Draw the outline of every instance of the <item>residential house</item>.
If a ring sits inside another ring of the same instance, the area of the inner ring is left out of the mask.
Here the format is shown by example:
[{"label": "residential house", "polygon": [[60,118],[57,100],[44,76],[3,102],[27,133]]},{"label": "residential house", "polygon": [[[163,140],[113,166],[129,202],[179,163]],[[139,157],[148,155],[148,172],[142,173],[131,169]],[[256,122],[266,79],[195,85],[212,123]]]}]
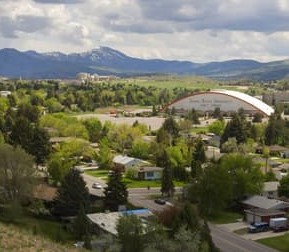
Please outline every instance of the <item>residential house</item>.
[{"label": "residential house", "polygon": [[157,180],[161,179],[163,168],[157,167],[153,167],[143,166],[145,167],[140,167],[138,170],[138,179],[143,180]]},{"label": "residential house", "polygon": [[242,201],[242,203],[246,209],[263,209],[280,210],[287,211],[289,208],[289,203],[287,202],[275,199],[269,199],[269,198],[257,195],[254,195],[245,200]]},{"label": "residential house", "polygon": [[113,158],[114,169],[116,169],[125,172],[129,169],[132,168],[140,167],[140,166],[148,164],[148,163],[142,160],[136,158],[120,155],[118,155]]},{"label": "residential house", "polygon": [[146,209],[137,209],[135,210],[128,210],[116,212],[95,213],[91,214],[87,214],[87,216],[92,225],[92,231],[97,234],[99,235],[104,234],[109,234],[113,236],[117,236],[117,225],[118,221],[122,216],[131,215],[135,215],[141,219],[143,221],[145,221],[149,219],[153,214],[150,210]]},{"label": "residential house", "polygon": [[244,210],[245,214],[245,220],[249,223],[261,222],[265,222],[269,223],[271,218],[274,218],[285,217],[286,213],[286,212],[274,209],[253,209],[255,208],[251,209]]}]

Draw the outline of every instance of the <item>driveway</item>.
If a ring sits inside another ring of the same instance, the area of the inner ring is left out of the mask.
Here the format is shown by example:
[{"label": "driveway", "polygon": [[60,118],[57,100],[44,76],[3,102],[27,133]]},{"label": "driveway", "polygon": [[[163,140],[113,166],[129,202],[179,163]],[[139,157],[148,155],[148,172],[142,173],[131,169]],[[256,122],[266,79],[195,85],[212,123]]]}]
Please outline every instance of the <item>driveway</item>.
[{"label": "driveway", "polygon": [[[247,240],[257,240],[265,238],[275,237],[284,235],[285,233],[289,233],[289,231],[284,232],[280,232],[266,231],[268,232],[250,233],[246,233],[242,235],[238,235],[241,237]],[[238,230],[247,228],[249,225],[248,223],[244,222],[237,222],[235,223],[231,223],[227,224],[215,225],[219,228],[225,230],[229,232],[233,232]]]}]

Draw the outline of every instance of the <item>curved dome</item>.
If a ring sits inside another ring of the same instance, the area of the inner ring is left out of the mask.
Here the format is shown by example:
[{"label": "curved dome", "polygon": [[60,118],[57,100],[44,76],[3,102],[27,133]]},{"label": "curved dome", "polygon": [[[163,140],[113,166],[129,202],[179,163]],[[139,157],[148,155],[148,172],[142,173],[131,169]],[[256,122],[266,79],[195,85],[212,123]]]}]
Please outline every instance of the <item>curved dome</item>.
[{"label": "curved dome", "polygon": [[223,112],[232,112],[237,111],[242,108],[248,113],[253,113],[260,112],[265,115],[269,116],[274,113],[274,109],[260,100],[246,94],[240,92],[228,90],[210,90],[212,91],[203,92],[192,94],[188,96],[177,100],[167,106],[170,109],[174,108],[177,110],[190,110],[193,108],[198,111],[208,112],[213,111],[218,107]]}]

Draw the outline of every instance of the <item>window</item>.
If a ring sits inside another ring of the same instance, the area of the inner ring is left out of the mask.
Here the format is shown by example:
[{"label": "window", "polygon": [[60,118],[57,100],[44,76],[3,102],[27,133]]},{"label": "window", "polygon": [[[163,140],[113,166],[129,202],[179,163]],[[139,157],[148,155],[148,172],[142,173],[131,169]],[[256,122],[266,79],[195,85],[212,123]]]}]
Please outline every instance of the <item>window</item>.
[{"label": "window", "polygon": [[148,177],[154,177],[154,172],[147,172],[146,175]]}]

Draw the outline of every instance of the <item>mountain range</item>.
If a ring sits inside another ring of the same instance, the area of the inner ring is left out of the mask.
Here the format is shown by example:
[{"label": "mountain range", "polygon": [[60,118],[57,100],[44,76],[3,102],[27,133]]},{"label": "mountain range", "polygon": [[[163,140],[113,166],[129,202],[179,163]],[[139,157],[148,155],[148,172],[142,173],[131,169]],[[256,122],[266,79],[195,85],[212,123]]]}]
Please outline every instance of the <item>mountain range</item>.
[{"label": "mountain range", "polygon": [[252,60],[245,60],[239,59],[220,62],[196,63],[188,61],[183,61],[155,59],[141,59],[128,56],[121,52],[108,47],[100,47],[100,48],[81,53],[64,54],[60,52],[45,53],[41,53],[34,51],[27,51],[23,52],[10,48],[0,49],[0,76],[4,76],[10,78],[19,78],[19,77],[32,79],[49,78],[63,78],[74,79],[79,72],[96,73],[100,75],[135,76],[135,75],[156,74],[196,75],[203,76],[215,79],[241,79],[262,80],[266,81],[287,78],[289,75],[289,60],[275,61],[264,63]]}]

